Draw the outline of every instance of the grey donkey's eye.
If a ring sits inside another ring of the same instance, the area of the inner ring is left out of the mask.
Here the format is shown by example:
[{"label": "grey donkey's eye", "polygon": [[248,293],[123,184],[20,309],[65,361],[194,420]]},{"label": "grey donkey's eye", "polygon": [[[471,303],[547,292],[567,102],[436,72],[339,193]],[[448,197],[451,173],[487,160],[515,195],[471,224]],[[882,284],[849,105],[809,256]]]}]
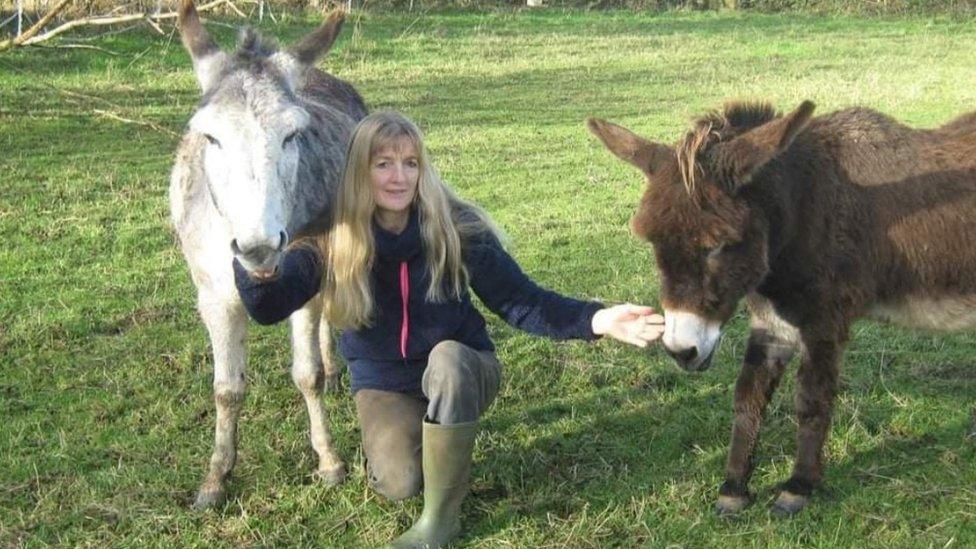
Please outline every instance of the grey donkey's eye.
[{"label": "grey donkey's eye", "polygon": [[209,134],[204,134],[205,137],[210,144],[220,148],[221,146],[220,142],[216,138]]},{"label": "grey donkey's eye", "polygon": [[296,131],[289,134],[284,138],[282,146],[284,147],[293,142],[298,135],[299,131]]}]

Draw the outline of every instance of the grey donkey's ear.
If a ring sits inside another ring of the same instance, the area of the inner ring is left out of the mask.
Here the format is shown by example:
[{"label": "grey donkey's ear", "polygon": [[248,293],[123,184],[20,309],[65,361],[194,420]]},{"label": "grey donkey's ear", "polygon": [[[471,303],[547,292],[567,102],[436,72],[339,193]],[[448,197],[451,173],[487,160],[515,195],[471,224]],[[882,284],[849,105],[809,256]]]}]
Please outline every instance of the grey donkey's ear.
[{"label": "grey donkey's ear", "polygon": [[332,11],[321,25],[296,44],[291,47],[291,52],[300,65],[312,66],[317,60],[328,52],[338,36],[340,32],[347,14],[346,9],[339,8]]},{"label": "grey donkey's ear", "polygon": [[339,8],[331,12],[322,24],[285,52],[280,52],[273,55],[272,59],[280,69],[293,88],[301,87],[306,73],[322,55],[328,52],[338,36],[346,15],[345,9]]},{"label": "grey donkey's ear", "polygon": [[216,81],[223,66],[226,57],[209,35],[201,22],[193,0],[182,0],[178,13],[178,23],[182,43],[191,56],[195,74],[202,90],[206,92]]}]

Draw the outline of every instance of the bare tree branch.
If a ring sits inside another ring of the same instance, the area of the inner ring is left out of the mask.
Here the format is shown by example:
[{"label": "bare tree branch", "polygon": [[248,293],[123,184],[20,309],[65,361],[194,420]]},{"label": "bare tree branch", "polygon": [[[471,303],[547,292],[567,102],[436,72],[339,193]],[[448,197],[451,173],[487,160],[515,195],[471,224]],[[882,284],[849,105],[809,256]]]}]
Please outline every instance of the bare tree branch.
[{"label": "bare tree branch", "polygon": [[36,23],[23,33],[11,39],[0,41],[0,52],[22,44],[37,34],[41,29],[73,0],[60,0],[53,8]]},{"label": "bare tree branch", "polygon": [[[0,42],[0,52],[14,47],[31,45],[42,42],[75,28],[83,26],[103,26],[135,21],[157,22],[163,20],[177,18],[178,14],[174,12],[158,14],[137,13],[110,17],[106,16],[85,17],[65,23],[41,35],[37,35],[43,26],[68,4],[74,0],[62,0],[52,10],[27,31],[18,37]],[[230,0],[216,0],[207,4],[198,7],[197,11],[206,11],[225,4],[231,6],[236,12],[241,13]]]}]

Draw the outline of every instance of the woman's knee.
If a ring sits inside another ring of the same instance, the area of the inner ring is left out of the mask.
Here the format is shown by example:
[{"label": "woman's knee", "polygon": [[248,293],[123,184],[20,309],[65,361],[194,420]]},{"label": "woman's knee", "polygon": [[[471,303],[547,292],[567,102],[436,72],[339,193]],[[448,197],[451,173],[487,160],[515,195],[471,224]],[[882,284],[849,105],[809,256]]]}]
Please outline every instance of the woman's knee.
[{"label": "woman's knee", "polygon": [[421,422],[427,406],[421,399],[397,393],[367,389],[357,391],[355,397],[362,433],[363,446],[369,483],[378,493],[392,500],[404,499],[418,493],[422,482],[421,459]]},{"label": "woman's knee", "polygon": [[472,374],[470,366],[465,359],[466,354],[471,350],[464,345],[455,341],[443,341],[435,346],[429,354],[427,369],[425,373],[425,385],[443,391],[454,393],[470,388]]},{"label": "woman's knee", "polygon": [[466,355],[471,352],[470,348],[459,342],[451,340],[445,340],[435,345],[430,351],[428,361],[428,365],[437,364],[442,365],[459,364],[463,363]]},{"label": "woman's knee", "polygon": [[369,483],[375,491],[389,500],[396,501],[408,498],[420,493],[422,486],[422,473],[419,463],[407,462],[392,464],[376,464],[368,462],[367,467],[369,478]]}]

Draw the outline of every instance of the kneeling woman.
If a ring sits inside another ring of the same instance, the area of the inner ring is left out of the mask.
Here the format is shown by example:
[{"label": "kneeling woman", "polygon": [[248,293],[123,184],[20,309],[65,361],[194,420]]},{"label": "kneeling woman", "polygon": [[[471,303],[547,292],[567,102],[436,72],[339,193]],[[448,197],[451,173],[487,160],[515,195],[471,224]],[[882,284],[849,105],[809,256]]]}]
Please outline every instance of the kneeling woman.
[{"label": "kneeling woman", "polygon": [[539,287],[528,278],[501,245],[493,225],[481,209],[460,199],[438,177],[427,157],[418,127],[397,112],[378,112],[364,119],[354,131],[335,211],[335,224],[325,248],[329,254],[324,267],[318,247],[293,245],[282,263],[281,276],[271,282],[252,281],[239,264],[235,264],[237,286],[250,315],[265,324],[282,320],[317,293],[324,270],[325,316],[333,326],[344,330],[338,348],[348,364],[371,485],[390,499],[403,499],[424,490],[424,511],[412,528],[392,543],[398,547],[441,546],[459,533],[459,507],[466,493],[477,422],[499,392],[501,370],[483,318],[471,301],[470,288],[492,312],[519,329],[557,339],[594,339],[602,334],[643,347],[661,336],[664,320],[647,307],[622,305],[607,308],[599,303],[574,300]]}]

